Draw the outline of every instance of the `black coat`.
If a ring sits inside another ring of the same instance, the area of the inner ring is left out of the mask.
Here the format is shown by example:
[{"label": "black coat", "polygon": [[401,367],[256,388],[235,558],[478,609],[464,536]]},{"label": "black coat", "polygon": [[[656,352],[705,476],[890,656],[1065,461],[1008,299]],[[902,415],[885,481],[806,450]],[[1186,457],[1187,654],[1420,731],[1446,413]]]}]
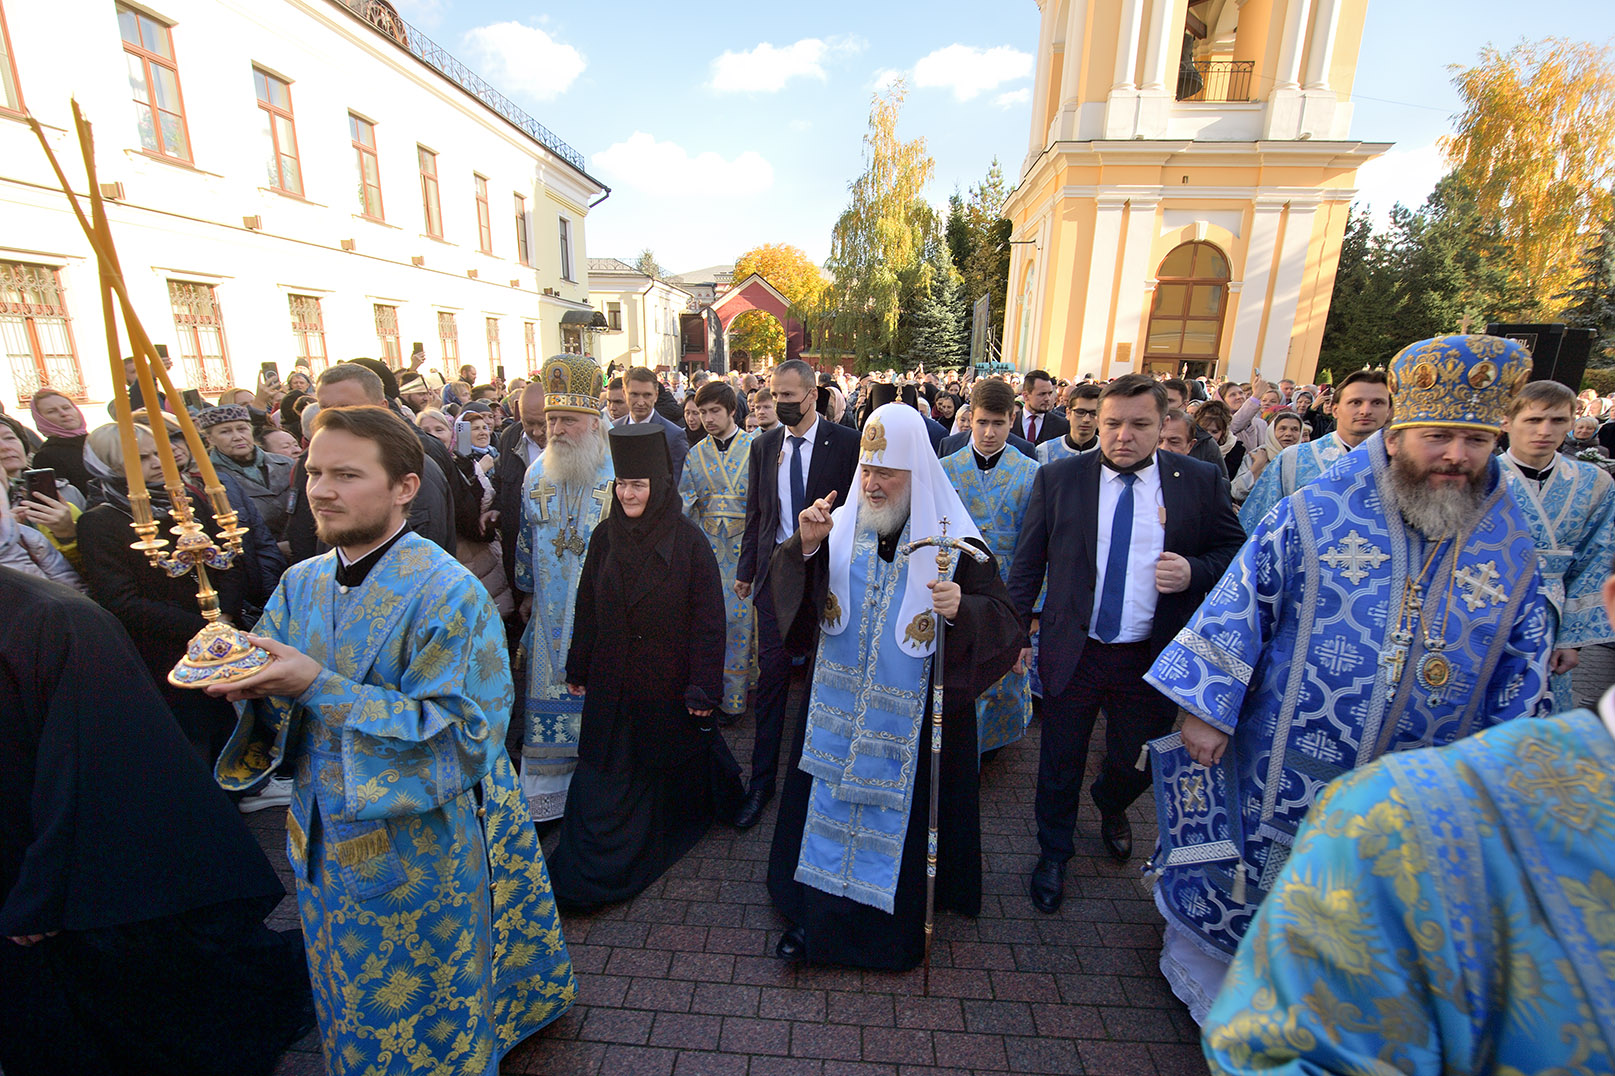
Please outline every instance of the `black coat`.
[{"label": "black coat", "polygon": [[[1038,417],[1037,434],[1034,444],[1040,444],[1055,439],[1068,433],[1070,428],[1068,420],[1052,410]],[[1015,435],[1024,438],[1026,427],[1025,423],[1026,417],[1024,409],[1016,414],[1012,430]]]},{"label": "black coat", "polygon": [[608,562],[612,528],[601,524],[592,533],[578,586],[573,635],[567,661],[567,681],[589,688],[582,709],[579,754],[582,761],[605,768],[615,736],[632,736],[635,762],[658,769],[687,762],[708,745],[712,720],[692,717],[690,709],[713,709],[721,697],[726,633],[726,613],[718,564],[703,533],[681,515],[650,553],[654,561],[631,586]]},{"label": "black coat", "polygon": [[49,468],[54,470],[58,479],[64,479],[87,497],[91,491],[91,476],[83,460],[83,451],[86,435],[79,435],[74,437],[48,437],[34,454],[30,466],[37,469]]},{"label": "black coat", "polygon": [[512,424],[501,432],[497,444],[499,458],[494,472],[495,506],[500,514],[498,525],[504,569],[509,587],[515,592],[515,570],[517,545],[522,524],[522,499],[528,462],[523,460],[518,450],[525,434],[520,422]]},{"label": "black coat", "polygon": [[[1068,686],[1085,647],[1095,600],[1100,455],[1096,452],[1051,462],[1038,470],[1009,575],[1008,590],[1022,616],[1041,615],[1039,667],[1046,697],[1060,694]],[[1159,595],[1150,637],[1152,651],[1158,653],[1186,624],[1242,546],[1246,537],[1232,508],[1228,481],[1216,467],[1177,453],[1156,452],[1165,516],[1165,550],[1186,558],[1191,568],[1191,582],[1184,592]],[[1035,606],[1047,575],[1047,591],[1040,610]]]},{"label": "black coat", "polygon": [[[789,429],[781,425],[758,436],[753,442],[750,455],[746,523],[737,570],[737,580],[752,583],[754,590],[761,589],[768,575],[782,512],[777,481],[782,448]],[[846,503],[857,472],[861,436],[856,430],[820,419],[815,431],[816,439],[804,484],[808,504],[835,491],[838,505]]]}]

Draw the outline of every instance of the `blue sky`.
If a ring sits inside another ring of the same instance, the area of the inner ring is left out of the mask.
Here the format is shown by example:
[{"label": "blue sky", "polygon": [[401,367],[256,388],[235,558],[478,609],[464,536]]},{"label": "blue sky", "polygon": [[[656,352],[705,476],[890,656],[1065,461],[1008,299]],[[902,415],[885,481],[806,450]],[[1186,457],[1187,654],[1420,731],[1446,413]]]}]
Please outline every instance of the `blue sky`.
[{"label": "blue sky", "polygon": [[[647,246],[674,272],[725,262],[761,242],[789,242],[822,263],[850,181],[861,171],[861,141],[874,88],[899,71],[910,79],[903,136],[924,137],[936,163],[933,201],[979,180],[996,155],[1013,185],[1027,147],[1038,10],[1033,0],[823,0],[815,4],[749,3],[666,4],[635,1],[566,6],[498,0],[395,0],[400,12],[587,156],[591,171],[615,191],[587,220],[588,254],[631,258]],[[1615,4],[1608,0],[1370,0],[1351,137],[1397,143],[1395,150],[1359,174],[1363,196],[1382,218],[1396,200],[1419,203],[1443,171],[1436,145],[1458,104],[1446,65],[1471,63],[1488,41],[1504,49],[1523,38],[1556,35],[1603,43],[1615,36]]]}]

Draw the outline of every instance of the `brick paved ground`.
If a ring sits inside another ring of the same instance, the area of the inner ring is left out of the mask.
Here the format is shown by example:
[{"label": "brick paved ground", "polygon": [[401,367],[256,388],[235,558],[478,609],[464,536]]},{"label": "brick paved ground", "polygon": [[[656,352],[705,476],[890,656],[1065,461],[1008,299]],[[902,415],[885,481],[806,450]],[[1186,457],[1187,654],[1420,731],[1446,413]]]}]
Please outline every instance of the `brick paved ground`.
[{"label": "brick paved ground", "polygon": [[[770,906],[764,882],[775,809],[745,834],[721,824],[663,878],[630,903],[563,921],[580,991],[572,1010],[508,1056],[501,1072],[570,1076],[960,1076],[981,1073],[1183,1076],[1206,1073],[1193,1023],[1156,970],[1161,929],[1138,865],[1154,840],[1153,812],[1147,796],[1131,812],[1138,855],[1126,868],[1114,865],[1100,845],[1093,805],[1085,801],[1064,904],[1054,917],[1034,911],[1025,884],[1037,854],[1032,808],[1039,734],[1036,722],[1023,742],[1002,751],[983,773],[984,903],[979,919],[945,915],[938,922],[928,997],[922,995],[920,970],[904,974],[786,965],[772,955],[783,922]],[[266,810],[248,819],[285,876],[282,814]],[[312,1036],[286,1055],[275,1076],[316,1076],[324,1071]],[[725,733],[738,758],[750,759],[750,717]],[[274,926],[296,926],[296,908],[289,898],[277,909]]]}]

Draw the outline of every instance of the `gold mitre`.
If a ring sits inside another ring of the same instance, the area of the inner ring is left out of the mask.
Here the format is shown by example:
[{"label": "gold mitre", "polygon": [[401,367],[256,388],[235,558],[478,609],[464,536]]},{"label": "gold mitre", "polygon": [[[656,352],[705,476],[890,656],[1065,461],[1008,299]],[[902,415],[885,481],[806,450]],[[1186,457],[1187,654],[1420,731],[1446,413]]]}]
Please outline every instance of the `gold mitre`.
[{"label": "gold mitre", "polygon": [[1511,398],[1531,379],[1532,360],[1529,351],[1517,340],[1479,334],[1440,336],[1409,345],[1393,358],[1387,379],[1394,403],[1392,430],[1415,426],[1437,426],[1501,431]]},{"label": "gold mitre", "polygon": [[540,370],[540,383],[545,390],[545,411],[575,412],[598,415],[600,411],[600,397],[603,391],[603,381],[600,369],[592,357],[583,355],[561,354],[547,359]]}]

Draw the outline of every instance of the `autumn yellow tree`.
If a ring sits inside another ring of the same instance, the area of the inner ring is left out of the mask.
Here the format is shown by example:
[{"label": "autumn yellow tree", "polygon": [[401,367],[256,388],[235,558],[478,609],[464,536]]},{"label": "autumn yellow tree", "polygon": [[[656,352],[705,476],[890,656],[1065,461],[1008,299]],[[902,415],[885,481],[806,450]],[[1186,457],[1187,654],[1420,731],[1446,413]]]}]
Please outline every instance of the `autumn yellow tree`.
[{"label": "autumn yellow tree", "polygon": [[1479,216],[1497,229],[1509,258],[1510,292],[1524,305],[1513,316],[1554,316],[1575,276],[1579,256],[1611,212],[1611,187],[1615,180],[1615,58],[1610,48],[1559,39],[1521,44],[1503,54],[1488,46],[1474,67],[1454,67],[1454,82],[1464,103],[1453,134],[1441,144],[1454,174],[1474,197]]},{"label": "autumn yellow tree", "polygon": [[[764,244],[742,254],[735,264],[733,280],[737,285],[753,273],[760,275],[785,296],[794,314],[800,318],[817,308],[821,302],[828,282],[822,271],[800,248],[787,244]],[[786,343],[784,329],[772,316],[759,311],[748,311],[738,316],[730,327],[729,339],[731,351],[743,350],[753,357],[771,356],[776,362],[784,358]]]}]

